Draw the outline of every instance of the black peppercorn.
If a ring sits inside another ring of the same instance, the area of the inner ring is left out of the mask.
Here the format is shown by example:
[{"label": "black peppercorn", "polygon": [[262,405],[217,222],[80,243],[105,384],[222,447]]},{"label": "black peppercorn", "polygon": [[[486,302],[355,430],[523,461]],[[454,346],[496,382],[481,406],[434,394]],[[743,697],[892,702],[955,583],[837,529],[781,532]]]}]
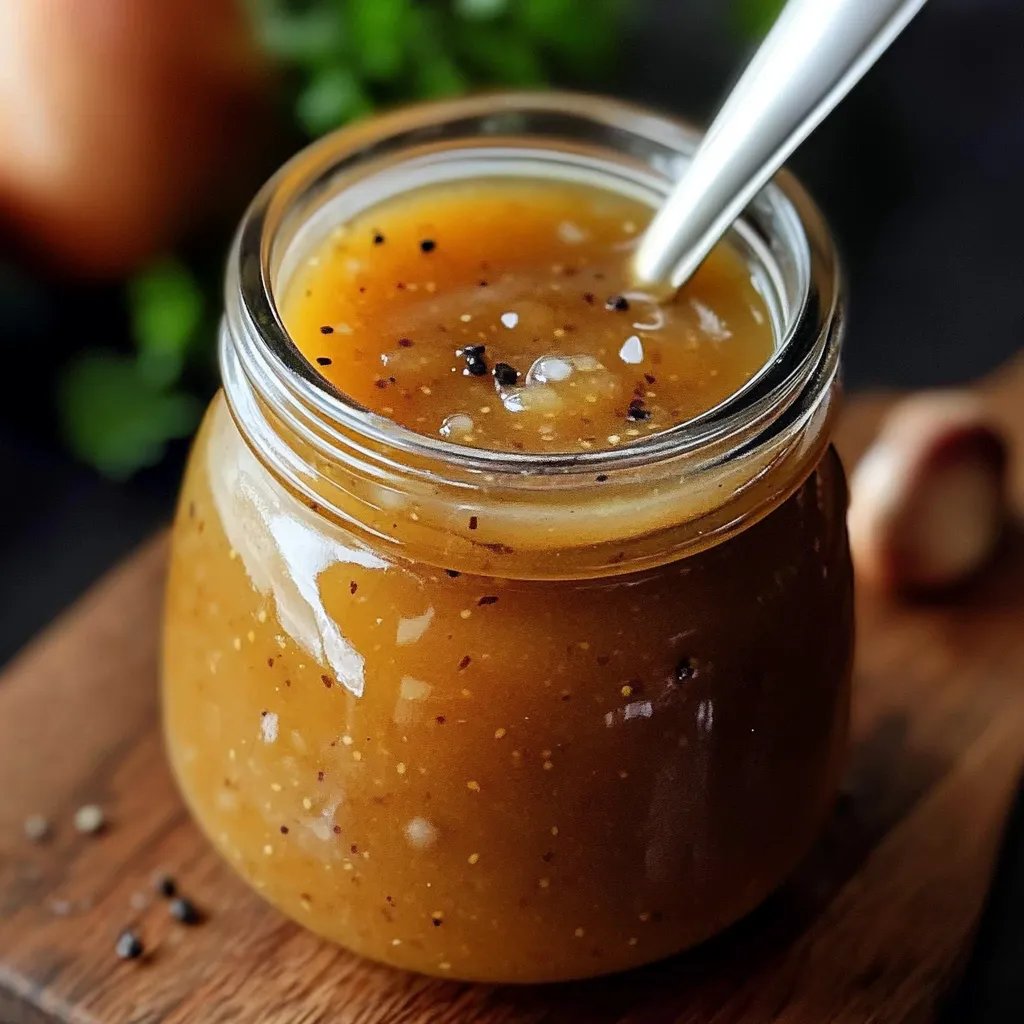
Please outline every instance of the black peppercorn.
[{"label": "black peppercorn", "polygon": [[498,362],[494,367],[492,371],[497,384],[501,386],[511,386],[515,385],[519,377],[519,372],[509,364],[502,362]]},{"label": "black peppercorn", "polygon": [[425,239],[420,242],[420,248],[423,253],[430,253],[436,248],[436,244],[433,240]]},{"label": "black peppercorn", "polygon": [[161,875],[155,881],[155,888],[160,895],[166,898],[171,898],[175,896],[177,891],[177,887],[176,883],[172,877],[168,875]]},{"label": "black peppercorn", "polygon": [[608,298],[605,305],[607,309],[617,311],[626,311],[630,308],[628,300],[623,295],[615,295]]},{"label": "black peppercorn", "polygon": [[195,925],[201,922],[201,915],[195,906],[188,900],[182,897],[175,897],[170,904],[169,909],[170,915],[185,925]]},{"label": "black peppercorn", "polygon": [[120,934],[116,942],[115,948],[116,954],[120,959],[127,960],[137,959],[142,956],[144,949],[143,944],[137,934],[130,930],[126,930]]}]

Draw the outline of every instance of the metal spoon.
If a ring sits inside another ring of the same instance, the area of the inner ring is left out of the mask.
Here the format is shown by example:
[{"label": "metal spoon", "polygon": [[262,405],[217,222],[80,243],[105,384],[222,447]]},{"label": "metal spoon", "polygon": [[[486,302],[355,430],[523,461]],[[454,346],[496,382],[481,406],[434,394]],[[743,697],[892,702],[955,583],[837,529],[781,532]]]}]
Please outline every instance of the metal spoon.
[{"label": "metal spoon", "polygon": [[666,298],[687,281],[720,238],[791,153],[830,112],[882,54],[924,4],[925,0],[790,0],[720,110],[687,169],[644,234],[633,258],[632,273],[638,286]]}]

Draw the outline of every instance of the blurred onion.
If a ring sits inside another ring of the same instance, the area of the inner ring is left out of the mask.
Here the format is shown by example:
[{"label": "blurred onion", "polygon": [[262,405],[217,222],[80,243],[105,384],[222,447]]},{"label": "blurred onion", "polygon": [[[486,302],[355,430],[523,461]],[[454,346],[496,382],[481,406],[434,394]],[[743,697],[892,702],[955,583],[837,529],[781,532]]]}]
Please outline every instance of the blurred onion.
[{"label": "blurred onion", "polygon": [[249,23],[238,0],[0,0],[0,219],[35,250],[68,270],[97,275],[123,274],[167,244],[223,199],[225,189],[245,175],[257,136],[266,80],[264,66],[251,39]]}]

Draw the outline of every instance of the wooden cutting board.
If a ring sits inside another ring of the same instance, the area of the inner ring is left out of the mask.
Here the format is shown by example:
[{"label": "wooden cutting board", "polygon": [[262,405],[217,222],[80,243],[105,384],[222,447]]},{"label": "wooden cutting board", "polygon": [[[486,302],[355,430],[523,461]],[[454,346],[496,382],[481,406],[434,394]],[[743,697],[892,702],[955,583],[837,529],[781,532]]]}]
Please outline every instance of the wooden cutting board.
[{"label": "wooden cutting board", "polygon": [[[1024,760],[1024,532],[1013,529],[995,565],[959,596],[928,606],[896,606],[860,594],[858,656],[848,782],[824,837],[793,880],[753,916],[699,950],[641,970],[593,982],[530,988],[497,988],[431,980],[376,966],[306,934],[256,898],[216,857],[189,820],[167,773],[157,718],[155,665],[166,540],[159,537],[110,575],[21,655],[0,678],[0,1021],[10,1024],[53,1022],[209,1022],[383,1024],[852,1024],[932,1021],[965,952],[984,897],[1001,827]],[[980,385],[1018,443],[1014,489],[1018,512],[1024,512],[1024,358]],[[172,921],[149,882],[157,869],[167,869],[208,914],[204,924],[190,929]],[[850,402],[839,441],[848,464],[865,445],[890,398],[879,396]],[[110,822],[102,836],[78,836],[70,822],[75,809],[88,801],[102,805]],[[127,924],[138,928],[150,952],[142,962],[120,962],[114,956],[114,939]],[[22,821],[36,811],[54,819],[54,835],[44,845],[27,842]]]}]

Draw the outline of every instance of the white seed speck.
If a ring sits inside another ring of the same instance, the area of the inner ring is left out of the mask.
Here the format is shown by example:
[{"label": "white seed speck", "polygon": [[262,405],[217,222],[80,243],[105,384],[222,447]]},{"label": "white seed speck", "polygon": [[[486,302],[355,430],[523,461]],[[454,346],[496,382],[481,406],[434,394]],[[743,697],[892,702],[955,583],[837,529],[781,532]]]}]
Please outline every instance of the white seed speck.
[{"label": "white seed speck", "polygon": [[624,709],[624,718],[627,720],[640,717],[649,718],[653,715],[653,705],[651,701],[639,701],[627,704]]},{"label": "white seed speck", "polygon": [[474,852],[475,853],[470,854],[467,860],[470,865],[475,865],[479,860],[479,854]]},{"label": "white seed speck", "polygon": [[434,844],[438,837],[438,830],[431,822],[422,817],[415,817],[407,823],[405,830],[406,838],[411,845],[417,848],[426,848]]},{"label": "white seed speck", "polygon": [[511,329],[515,328],[519,321],[519,315],[514,312],[506,312],[500,315],[501,322],[506,328]]},{"label": "white seed speck", "polygon": [[472,318],[472,314],[465,313],[460,316],[460,320],[465,323],[471,322]]},{"label": "white seed speck", "polygon": [[478,782],[474,780],[469,780],[466,784],[468,790],[475,792],[480,792],[480,786]]},{"label": "white seed speck", "polygon": [[276,741],[278,734],[278,714],[269,712],[261,717],[261,735],[264,742],[268,743],[272,743]]},{"label": "white seed speck", "polygon": [[622,360],[628,364],[638,364],[642,362],[644,357],[643,347],[639,338],[637,335],[631,335],[622,346],[619,351],[619,355]]},{"label": "white seed speck", "polygon": [[396,772],[400,775],[404,775],[406,771],[406,766],[403,762],[399,762],[396,766]]},{"label": "white seed speck", "polygon": [[263,848],[263,854],[269,856],[273,854],[273,848],[271,844],[266,844]]},{"label": "white seed speck", "polygon": [[47,838],[50,832],[50,821],[42,815],[38,814],[33,814],[26,818],[23,825],[26,837],[32,842],[41,842]]},{"label": "white seed speck", "polygon": [[90,804],[79,807],[74,816],[74,826],[78,832],[88,834],[95,834],[103,828],[105,821],[104,811],[98,805]]},{"label": "white seed speck", "polygon": [[577,938],[582,938],[585,934],[585,930],[581,927],[575,928],[574,936]]},{"label": "white seed speck", "polygon": [[559,239],[566,244],[578,244],[582,242],[587,238],[587,232],[571,221],[561,221],[557,228],[557,234]]}]

